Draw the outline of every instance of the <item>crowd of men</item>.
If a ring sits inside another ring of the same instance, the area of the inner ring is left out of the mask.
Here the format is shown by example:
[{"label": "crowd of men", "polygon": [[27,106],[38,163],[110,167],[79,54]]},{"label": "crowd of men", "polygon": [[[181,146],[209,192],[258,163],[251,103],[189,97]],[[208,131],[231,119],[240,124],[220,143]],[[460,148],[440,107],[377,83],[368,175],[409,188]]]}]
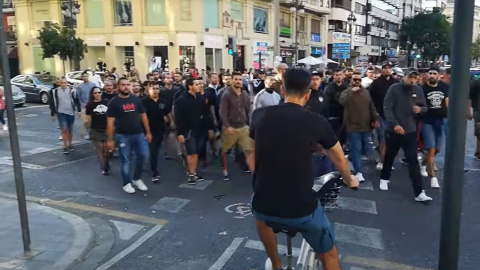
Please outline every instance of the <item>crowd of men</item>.
[{"label": "crowd of men", "polygon": [[[92,119],[105,118],[96,122],[96,137],[103,140],[105,149],[99,152],[105,159],[113,153],[118,153],[121,159],[124,190],[130,194],[136,191],[129,183],[141,190],[148,189],[141,179],[143,164],[149,159],[152,181],[157,182],[162,172],[158,167],[160,150],[166,144],[173,143],[180,156],[184,156],[187,164],[188,183],[193,185],[204,178],[197,173],[198,166],[208,166],[208,153],[216,157],[221,157],[224,181],[230,180],[228,169],[228,156],[232,151],[246,173],[252,166],[249,129],[252,112],[261,108],[278,105],[284,101],[283,77],[288,67],[283,63],[275,69],[243,72],[198,74],[194,69],[188,74],[161,72],[156,70],[148,74],[144,83],[135,78],[106,78],[100,99],[109,101],[101,107],[87,110],[88,104],[95,101],[94,91],[99,88],[99,84],[91,81],[91,76],[86,71],[82,77],[84,82],[72,89],[62,77],[50,96],[51,115],[58,118],[64,145],[64,155],[72,151],[72,130],[75,113],[81,115],[87,135],[92,133]],[[405,155],[403,162],[407,164],[414,189],[415,200],[420,201],[432,200],[426,195],[422,182],[422,177],[430,177],[430,188],[440,188],[436,174],[435,155],[440,152],[447,124],[449,69],[440,71],[436,66],[420,72],[416,70],[409,70],[404,74],[386,63],[380,70],[369,66],[361,72],[348,68],[324,72],[316,70],[310,72],[310,85],[311,93],[305,107],[310,111],[326,118],[352,163],[356,176],[360,182],[364,181],[362,158],[373,158],[373,142],[379,154],[376,168],[381,171],[380,190],[387,190],[394,160],[401,147]],[[319,175],[333,169],[326,156],[325,149],[317,145],[312,149],[315,175]],[[137,168],[131,177],[130,171],[133,156]],[[103,174],[108,175],[109,166],[101,162]],[[167,142],[172,132],[176,140]],[[423,159],[417,159],[419,153],[425,154]]]}]

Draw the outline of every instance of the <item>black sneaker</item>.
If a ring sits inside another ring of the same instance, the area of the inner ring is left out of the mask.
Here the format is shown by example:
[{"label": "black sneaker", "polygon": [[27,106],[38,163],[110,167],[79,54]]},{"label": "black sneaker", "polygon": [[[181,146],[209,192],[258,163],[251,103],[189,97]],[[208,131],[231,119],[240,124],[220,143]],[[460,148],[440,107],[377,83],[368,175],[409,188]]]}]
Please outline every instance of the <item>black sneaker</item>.
[{"label": "black sneaker", "polygon": [[225,181],[229,181],[230,179],[228,173],[224,173],[223,180]]},{"label": "black sneaker", "polygon": [[157,183],[160,179],[161,178],[160,175],[154,174],[152,177],[152,181],[153,183]]},{"label": "black sneaker", "polygon": [[64,155],[68,155],[69,153],[69,149],[67,148],[63,148],[63,153]]},{"label": "black sneaker", "polygon": [[71,152],[75,151],[75,147],[74,149],[72,145],[71,147],[70,145],[69,150]]},{"label": "black sneaker", "polygon": [[204,181],[204,178],[201,176],[197,174],[193,175],[195,176],[195,180],[198,182]]},{"label": "black sneaker", "polygon": [[109,170],[108,169],[104,169],[102,172],[102,173],[104,176],[108,176],[109,174]]},{"label": "black sneaker", "polygon": [[402,164],[407,165],[408,165],[408,163],[406,159],[407,158],[401,158],[401,160],[400,160]]},{"label": "black sneaker", "polygon": [[196,183],[196,176],[191,174],[189,174],[188,179],[188,184],[191,185],[195,185]]}]

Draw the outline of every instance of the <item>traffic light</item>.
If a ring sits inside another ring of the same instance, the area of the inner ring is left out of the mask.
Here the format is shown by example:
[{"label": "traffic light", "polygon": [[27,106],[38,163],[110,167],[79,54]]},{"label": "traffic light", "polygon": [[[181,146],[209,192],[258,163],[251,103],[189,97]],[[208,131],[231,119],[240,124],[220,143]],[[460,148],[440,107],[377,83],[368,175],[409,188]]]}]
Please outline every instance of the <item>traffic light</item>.
[{"label": "traffic light", "polygon": [[229,55],[233,55],[235,54],[236,46],[236,38],[234,37],[229,37],[228,40],[228,53]]},{"label": "traffic light", "polygon": [[418,54],[416,56],[417,59],[421,58],[421,56],[422,55]]}]

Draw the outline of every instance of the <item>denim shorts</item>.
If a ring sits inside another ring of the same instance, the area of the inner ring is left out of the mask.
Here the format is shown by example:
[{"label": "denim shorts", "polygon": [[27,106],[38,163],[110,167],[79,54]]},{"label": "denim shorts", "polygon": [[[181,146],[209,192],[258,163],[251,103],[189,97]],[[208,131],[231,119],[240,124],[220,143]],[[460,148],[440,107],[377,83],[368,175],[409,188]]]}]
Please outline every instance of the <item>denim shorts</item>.
[{"label": "denim shorts", "polygon": [[[269,216],[256,212],[252,207],[252,213],[255,218],[262,221],[283,224],[289,227],[300,229],[300,232],[305,240],[317,254],[323,254],[329,252],[335,245],[335,235],[333,226],[328,219],[320,203],[319,202],[316,210],[310,215],[298,218],[288,218]],[[253,195],[250,202],[250,206],[252,206]]]},{"label": "denim shorts", "polygon": [[443,118],[441,121],[437,121],[432,124],[429,124],[423,123],[421,133],[424,146],[425,149],[440,149],[442,145],[443,141]]},{"label": "denim shorts", "polygon": [[62,113],[58,113],[57,116],[58,121],[60,129],[63,130],[65,130],[72,131],[75,119],[75,116]]}]

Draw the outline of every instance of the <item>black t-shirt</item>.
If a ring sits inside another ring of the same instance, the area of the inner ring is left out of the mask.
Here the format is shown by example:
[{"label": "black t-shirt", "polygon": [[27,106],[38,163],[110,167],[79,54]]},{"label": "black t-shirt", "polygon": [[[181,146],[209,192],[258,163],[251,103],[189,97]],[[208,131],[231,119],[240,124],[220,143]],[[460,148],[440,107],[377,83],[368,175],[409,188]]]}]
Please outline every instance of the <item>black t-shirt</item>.
[{"label": "black t-shirt", "polygon": [[125,98],[116,97],[112,99],[108,105],[107,117],[112,117],[116,118],[116,133],[121,134],[140,134],[144,133],[143,126],[141,118],[141,114],[145,113],[145,109],[142,103],[141,99],[131,94],[129,97]]},{"label": "black t-shirt", "polygon": [[144,107],[148,118],[149,122],[150,129],[152,134],[162,134],[165,128],[165,123],[164,118],[170,111],[166,102],[160,98],[156,101],[147,96],[142,101]]},{"label": "black t-shirt", "polygon": [[422,86],[426,102],[428,109],[422,116],[422,120],[426,123],[447,117],[447,109],[445,99],[448,98],[448,85],[444,83],[438,83],[437,87],[432,87],[427,84],[425,84]]},{"label": "black t-shirt", "polygon": [[164,88],[161,89],[160,94],[160,98],[164,101],[167,106],[167,108],[170,108],[169,114],[171,111],[171,107],[172,109],[174,97],[177,91],[179,91],[179,89],[175,87],[171,88],[173,89],[168,89],[164,87]]},{"label": "black t-shirt", "polygon": [[86,115],[92,116],[91,117],[91,128],[98,131],[105,131],[107,126],[107,119],[106,114],[108,107],[108,100],[103,99],[104,100],[102,100],[98,102],[87,103],[85,111]]},{"label": "black t-shirt", "polygon": [[305,109],[299,105],[290,103],[285,103],[277,106],[272,106],[259,109],[253,112],[250,133],[251,138],[255,140],[255,171],[253,179],[254,190],[253,209],[260,213],[277,217],[296,218],[306,216],[314,212],[317,206],[317,199],[312,189],[314,182],[312,163],[312,151],[318,143],[328,150],[339,141],[326,119]]},{"label": "black t-shirt", "polygon": [[471,105],[474,111],[480,111],[480,80],[473,80],[471,83],[469,95],[469,99],[471,100]]},{"label": "black t-shirt", "polygon": [[117,96],[118,95],[114,92],[110,93],[104,92],[102,94],[102,99],[109,101],[113,99],[113,98]]}]

